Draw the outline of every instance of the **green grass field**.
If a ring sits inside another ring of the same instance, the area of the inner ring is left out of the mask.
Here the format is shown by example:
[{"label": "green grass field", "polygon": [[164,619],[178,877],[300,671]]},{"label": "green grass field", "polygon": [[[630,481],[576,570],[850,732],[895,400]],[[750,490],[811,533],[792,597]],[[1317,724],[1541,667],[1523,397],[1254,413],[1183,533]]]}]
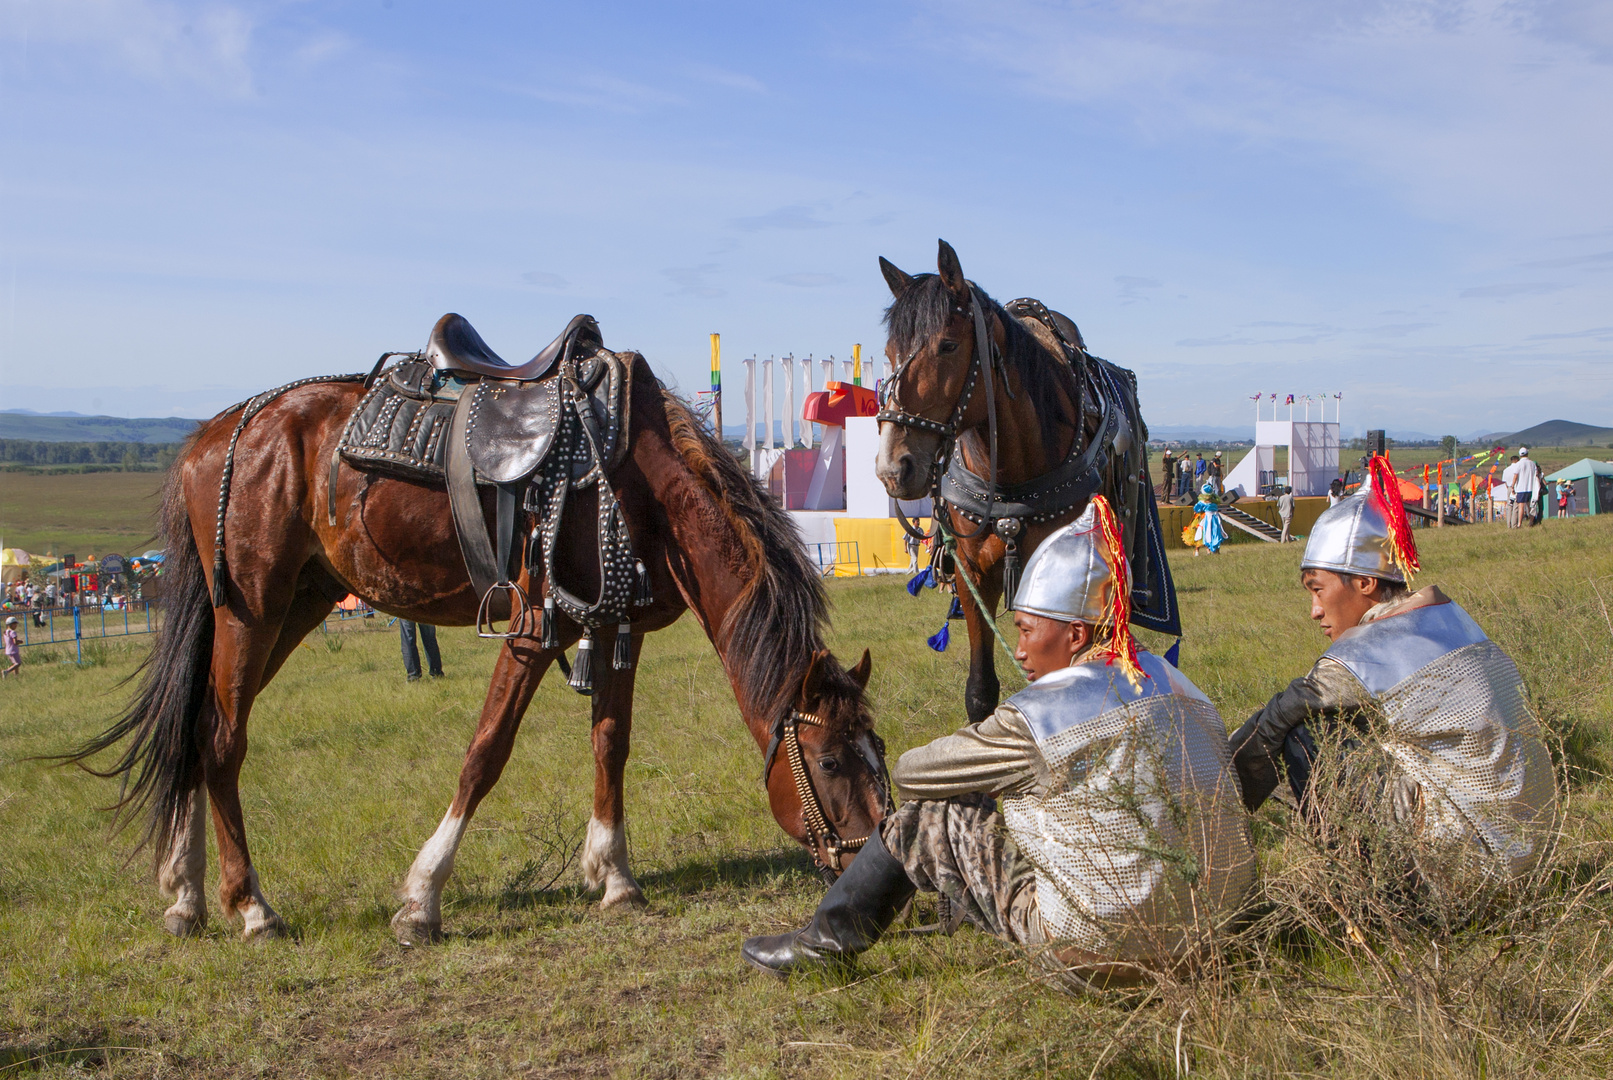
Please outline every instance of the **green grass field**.
[{"label": "green grass field", "polygon": [[[202,939],[168,938],[147,860],[105,831],[111,783],[25,759],[84,739],[118,709],[139,651],[111,646],[83,669],[33,651],[21,675],[0,688],[0,1076],[761,1076],[772,1077],[1176,1076],[1277,1077],[1581,1077],[1613,1073],[1613,890],[1606,867],[1613,817],[1603,767],[1613,752],[1613,516],[1509,533],[1497,526],[1422,532],[1426,583],[1441,583],[1519,662],[1538,713],[1566,743],[1575,779],[1557,875],[1518,904],[1532,912],[1484,930],[1375,933],[1361,946],[1295,931],[1278,904],[1202,979],[1124,996],[1070,998],[1034,982],[1015,949],[967,929],[950,938],[897,935],[874,947],[850,974],[784,984],[748,971],[736,955],[742,937],[801,924],[823,888],[768,815],[758,778],[761,756],[741,724],[712,652],[690,619],[650,639],[642,665],[628,795],[632,860],[650,901],[647,910],[600,912],[565,858],[588,815],[592,781],[586,704],[552,675],[530,709],[511,764],[473,823],[445,898],[446,943],[404,950],[388,934],[393,889],[448,804],[496,653],[463,628],[442,632],[447,680],[407,685],[392,632],[315,633],[258,702],[242,789],[254,855],[268,897],[295,928],[296,939],[246,945],[217,915]],[[1174,560],[1187,627],[1182,664],[1234,725],[1312,661],[1323,645],[1295,577],[1299,548],[1247,544],[1212,558]],[[894,754],[958,725],[966,660],[960,634],[946,655],[924,647],[946,610],[942,594],[908,598],[897,579],[835,581],[834,646],[843,658],[872,647],[875,717]],[[1271,884],[1293,884],[1290,813],[1272,802],[1255,822]]]},{"label": "green grass field", "polygon": [[0,472],[0,544],[39,554],[75,554],[82,560],[112,552],[124,555],[137,554],[157,545],[155,519],[163,474],[158,472],[107,472],[70,475]]}]

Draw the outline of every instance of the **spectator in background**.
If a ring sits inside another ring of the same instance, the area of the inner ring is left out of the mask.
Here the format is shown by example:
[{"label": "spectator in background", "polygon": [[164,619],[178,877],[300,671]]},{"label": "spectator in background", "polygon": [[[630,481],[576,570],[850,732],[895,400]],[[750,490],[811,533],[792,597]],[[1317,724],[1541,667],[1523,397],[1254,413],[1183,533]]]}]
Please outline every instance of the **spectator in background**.
[{"label": "spectator in background", "polygon": [[416,644],[417,628],[420,644],[424,646],[431,678],[441,678],[444,674],[434,628],[432,624],[418,624],[409,620],[399,619],[402,655],[407,676],[409,682],[418,681],[421,677],[420,654]]},{"label": "spectator in background", "polygon": [[1208,467],[1203,458],[1202,451],[1195,454],[1193,469],[1193,489],[1199,489],[1206,481]]},{"label": "spectator in background", "polygon": [[1335,477],[1331,482],[1329,486],[1328,496],[1329,500],[1329,508],[1335,506],[1343,499],[1345,486],[1343,479]]},{"label": "spectator in background", "polygon": [[1184,453],[1179,460],[1179,470],[1178,497],[1186,497],[1191,489],[1192,479],[1192,461]]},{"label": "spectator in background", "polygon": [[1558,509],[1559,517],[1575,517],[1577,512],[1576,503],[1576,489],[1572,482],[1563,479],[1558,485]]},{"label": "spectator in background", "polygon": [[1289,542],[1295,501],[1291,487],[1285,487],[1276,502],[1281,523],[1281,533],[1280,542],[1285,543]]},{"label": "spectator in background", "polygon": [[1214,453],[1212,461],[1208,464],[1207,475],[1210,481],[1214,486],[1218,497],[1224,495],[1222,452],[1218,450]]},{"label": "spectator in background", "polygon": [[1527,517],[1529,525],[1538,523],[1538,510],[1535,504],[1540,488],[1540,471],[1538,465],[1530,459],[1528,447],[1520,447],[1517,461],[1503,474],[1504,478],[1511,472],[1510,483],[1515,493],[1514,497],[1516,516],[1515,527],[1522,527]]},{"label": "spectator in background", "polygon": [[1176,481],[1176,458],[1168,446],[1163,453],[1162,462],[1162,482],[1159,491],[1167,501],[1173,497]]},{"label": "spectator in background", "polygon": [[17,627],[19,623],[15,616],[6,618],[3,634],[3,647],[8,666],[0,673],[0,677],[15,674],[20,671],[20,662],[21,658]]},{"label": "spectator in background", "polygon": [[1509,528],[1517,528],[1517,509],[1515,496],[1517,489],[1515,481],[1520,458],[1518,454],[1512,454],[1509,460],[1509,465],[1502,471],[1502,484],[1505,489],[1506,510],[1506,523]]}]

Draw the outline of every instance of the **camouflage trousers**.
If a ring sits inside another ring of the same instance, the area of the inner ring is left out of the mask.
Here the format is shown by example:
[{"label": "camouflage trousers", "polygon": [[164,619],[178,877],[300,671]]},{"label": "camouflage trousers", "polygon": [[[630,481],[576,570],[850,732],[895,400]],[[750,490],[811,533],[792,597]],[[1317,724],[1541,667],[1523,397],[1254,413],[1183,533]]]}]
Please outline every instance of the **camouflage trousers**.
[{"label": "camouflage trousers", "polygon": [[946,902],[942,905],[944,929],[949,933],[965,921],[985,932],[1020,944],[1035,945],[1044,940],[1036,899],[1036,879],[1033,866],[1018,850],[992,797],[975,794],[946,799],[907,802],[881,825],[885,847],[903,866],[908,876],[920,891],[938,893]]}]

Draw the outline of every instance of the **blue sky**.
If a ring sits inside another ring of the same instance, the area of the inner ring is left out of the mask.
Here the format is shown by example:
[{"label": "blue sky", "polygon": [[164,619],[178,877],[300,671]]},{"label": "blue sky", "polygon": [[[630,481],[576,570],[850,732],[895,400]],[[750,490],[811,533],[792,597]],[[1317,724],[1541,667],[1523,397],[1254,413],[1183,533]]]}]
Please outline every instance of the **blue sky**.
[{"label": "blue sky", "polygon": [[1075,318],[1093,350],[1139,372],[1146,418],[1156,424],[1245,424],[1252,392],[1344,392],[1344,422],[1439,433],[1510,429],[1555,417],[1613,426],[1613,8],[1604,3],[1312,2],[649,4],[0,0],[0,407],[200,417],[254,391],[305,375],[365,369],[383,349],[420,347],[437,315],[461,311],[506,358],[524,359],[580,310],[598,316],[612,347],[641,349],[669,382],[701,388],[709,331],[721,331],[732,389],[745,354],[847,355],[853,342],[882,349],[880,254],[910,271],[933,269],[937,236],[955,244],[967,273],[999,299],[1033,294]]}]

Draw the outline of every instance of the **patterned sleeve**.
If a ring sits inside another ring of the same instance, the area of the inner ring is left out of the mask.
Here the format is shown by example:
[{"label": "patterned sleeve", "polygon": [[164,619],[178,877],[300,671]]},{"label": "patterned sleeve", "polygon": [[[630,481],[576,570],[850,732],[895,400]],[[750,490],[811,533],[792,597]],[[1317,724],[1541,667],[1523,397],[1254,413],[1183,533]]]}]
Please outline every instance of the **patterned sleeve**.
[{"label": "patterned sleeve", "polygon": [[1298,725],[1324,720],[1351,719],[1370,703],[1371,697],[1361,683],[1340,663],[1323,656],[1306,675],[1291,682],[1228,738],[1232,759],[1240,783],[1246,808],[1252,812],[1265,802],[1279,782],[1282,750],[1289,733]]},{"label": "patterned sleeve", "polygon": [[904,800],[943,799],[968,793],[1025,794],[1047,789],[1049,771],[1023,717],[1012,706],[1004,704],[983,720],[902,754],[891,774]]}]

